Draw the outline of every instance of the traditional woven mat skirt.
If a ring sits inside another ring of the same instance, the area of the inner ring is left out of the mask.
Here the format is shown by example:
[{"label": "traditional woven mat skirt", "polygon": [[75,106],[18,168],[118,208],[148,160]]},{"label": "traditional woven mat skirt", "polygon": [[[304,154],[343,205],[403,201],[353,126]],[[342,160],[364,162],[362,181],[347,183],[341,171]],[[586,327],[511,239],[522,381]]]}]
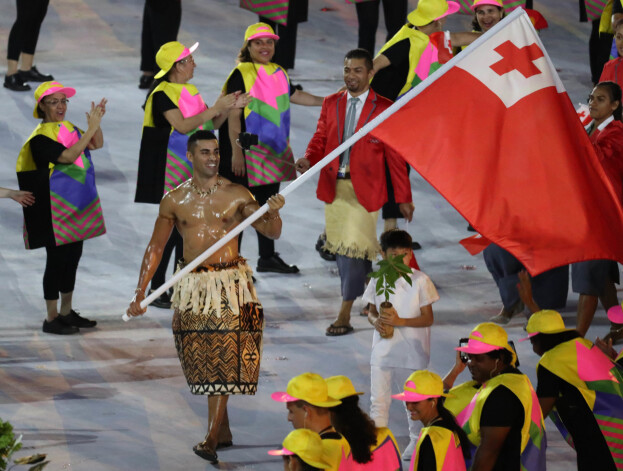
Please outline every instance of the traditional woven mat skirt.
[{"label": "traditional woven mat skirt", "polygon": [[358,202],[351,180],[346,179],[337,179],[336,195],[333,202],[325,205],[326,235],[326,242],[324,248],[329,252],[353,258],[367,259],[372,261],[376,260],[380,247],[377,239],[376,230],[378,211],[369,212]]},{"label": "traditional woven mat skirt", "polygon": [[255,394],[258,381],[262,346],[263,312],[251,280],[252,271],[243,258],[228,263],[201,267],[190,273],[176,284],[172,301],[175,311],[172,324],[175,343],[183,372],[192,393],[211,395]]}]

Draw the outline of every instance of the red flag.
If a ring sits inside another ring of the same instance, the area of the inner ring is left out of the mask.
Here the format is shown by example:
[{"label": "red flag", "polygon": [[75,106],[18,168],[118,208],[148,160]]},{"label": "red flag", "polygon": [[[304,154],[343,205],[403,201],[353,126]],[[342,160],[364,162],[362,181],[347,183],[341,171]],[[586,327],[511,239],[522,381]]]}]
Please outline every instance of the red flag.
[{"label": "red flag", "polygon": [[370,132],[396,150],[460,212],[480,234],[514,254],[533,276],[555,267],[583,260],[608,258],[623,262],[623,210],[551,62],[527,15],[518,9],[410,93],[404,99],[414,98]]}]

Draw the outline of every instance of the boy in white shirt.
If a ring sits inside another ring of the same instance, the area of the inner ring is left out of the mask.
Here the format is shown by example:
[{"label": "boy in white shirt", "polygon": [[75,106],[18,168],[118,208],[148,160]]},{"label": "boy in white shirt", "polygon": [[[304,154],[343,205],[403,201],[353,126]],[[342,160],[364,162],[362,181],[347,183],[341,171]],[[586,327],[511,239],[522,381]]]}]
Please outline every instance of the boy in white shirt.
[{"label": "boy in white shirt", "polygon": [[[430,327],[433,323],[432,303],[440,299],[436,289],[428,276],[418,270],[413,269],[411,286],[401,277],[396,284],[395,294],[390,295],[391,308],[381,311],[380,304],[385,301],[384,296],[375,294],[375,282],[369,282],[362,300],[370,304],[368,319],[375,328],[371,356],[371,404],[370,415],[377,427],[387,427],[391,402],[391,394],[402,390],[406,378],[415,370],[428,368],[430,353]],[[411,235],[401,230],[391,230],[383,233],[380,238],[382,258],[404,254],[403,263],[409,266],[413,256]],[[409,428],[410,442],[403,455],[403,459],[410,460],[414,450],[421,427],[420,423],[411,419],[407,410]],[[383,338],[388,326],[394,326],[393,337]]]}]

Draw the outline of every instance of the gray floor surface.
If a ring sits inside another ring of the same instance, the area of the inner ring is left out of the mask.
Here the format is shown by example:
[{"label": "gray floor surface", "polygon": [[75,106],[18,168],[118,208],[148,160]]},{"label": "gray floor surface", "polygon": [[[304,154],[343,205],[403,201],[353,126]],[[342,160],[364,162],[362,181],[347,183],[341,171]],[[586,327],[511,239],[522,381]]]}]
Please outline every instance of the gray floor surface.
[{"label": "gray floor surface", "polygon": [[[21,238],[22,210],[12,201],[0,200],[0,415],[25,436],[23,453],[44,452],[51,460],[48,470],[142,470],[213,469],[190,451],[193,444],[202,439],[206,428],[207,406],[205,397],[191,395],[184,381],[171,337],[171,311],[149,308],[147,317],[126,323],[120,320],[136,285],[140,261],[153,226],[156,206],[133,204],[144,95],[137,87],[142,3],[137,0],[52,0],[40,37],[35,64],[78,92],[71,103],[68,118],[81,126],[90,101],[106,96],[110,103],[102,125],[106,140],[104,148],[93,153],[108,234],[86,242],[75,293],[75,305],[87,317],[99,320],[97,328],[66,338],[41,333],[45,310],[40,283],[46,256],[43,250],[25,251]],[[281,470],[281,463],[266,454],[291,430],[283,405],[270,401],[271,392],[284,389],[289,378],[307,370],[326,375],[347,374],[359,389],[369,392],[369,354],[373,329],[357,313],[362,303],[355,303],[354,334],[339,338],[326,337],[323,332],[336,314],[340,302],[339,281],[335,264],[321,260],[312,248],[323,227],[323,205],[315,198],[315,181],[292,195],[283,211],[284,231],[276,246],[285,260],[301,267],[300,275],[258,274],[257,289],[267,317],[259,391],[255,397],[232,397],[230,410],[235,446],[221,453],[218,469]],[[480,256],[471,257],[457,242],[468,235],[464,219],[420,177],[411,175],[417,212],[408,229],[425,248],[416,254],[420,265],[436,284],[442,300],[435,304],[431,369],[443,374],[452,366],[454,345],[477,324],[496,314],[501,306],[496,288]],[[246,26],[256,20],[252,14],[239,8],[237,0],[184,0],[180,42],[200,42],[194,81],[207,102],[213,102],[233,65]],[[299,25],[298,54],[292,79],[314,94],[326,95],[341,87],[341,61],[345,51],[356,46],[357,25],[354,7],[339,0],[310,0],[309,22]],[[577,21],[577,1],[549,0],[534,3],[551,25],[541,36],[575,104],[584,99],[591,88],[587,49],[590,27]],[[1,187],[16,187],[14,167],[19,148],[35,126],[32,94],[0,90]],[[291,140],[297,157],[301,155],[315,128],[320,108],[293,107]],[[548,469],[567,470],[576,467],[574,454],[548,420]],[[0,55],[5,55],[6,40],[15,15],[15,2],[3,0],[0,21]],[[409,440],[401,404],[393,404],[390,425],[402,447]],[[528,344],[519,343],[520,368],[534,380],[536,359]],[[254,233],[248,232],[242,252],[255,267],[257,256]],[[588,336],[604,335],[609,326],[601,308]],[[565,318],[572,326],[578,297],[570,292]],[[525,335],[519,318],[507,326],[511,339]],[[469,17],[450,18],[449,26],[456,30],[468,27]],[[377,49],[382,44],[385,32],[381,26],[377,35]],[[361,399],[367,409],[369,395]]]}]

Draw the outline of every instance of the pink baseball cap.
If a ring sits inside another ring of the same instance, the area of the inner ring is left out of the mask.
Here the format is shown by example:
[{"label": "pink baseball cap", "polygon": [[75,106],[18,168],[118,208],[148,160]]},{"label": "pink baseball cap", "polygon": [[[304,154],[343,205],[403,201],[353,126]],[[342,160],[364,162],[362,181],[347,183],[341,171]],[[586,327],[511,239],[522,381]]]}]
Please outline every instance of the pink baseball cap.
[{"label": "pink baseball cap", "polygon": [[293,402],[301,400],[318,407],[327,408],[336,406],[341,404],[341,401],[333,398],[328,395],[328,387],[326,381],[318,374],[308,372],[295,377],[290,380],[288,384],[285,392],[281,391],[273,393],[271,397],[274,401],[281,402]]}]

